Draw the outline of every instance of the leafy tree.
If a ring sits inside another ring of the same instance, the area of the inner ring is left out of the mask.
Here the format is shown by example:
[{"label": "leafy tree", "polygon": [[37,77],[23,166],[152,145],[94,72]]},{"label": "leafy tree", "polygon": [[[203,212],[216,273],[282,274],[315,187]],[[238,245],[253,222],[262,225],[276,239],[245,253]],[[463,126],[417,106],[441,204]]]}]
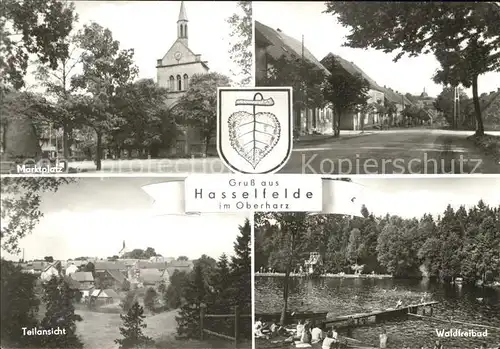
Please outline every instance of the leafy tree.
[{"label": "leafy tree", "polygon": [[237,1],[238,10],[242,13],[235,13],[227,19],[227,22],[230,26],[230,35],[231,39],[229,52],[231,60],[237,64],[240,69],[240,72],[231,72],[236,77],[243,76],[238,83],[241,86],[247,86],[251,83],[253,74],[252,70],[253,62],[253,44],[252,1]]},{"label": "leafy tree", "polygon": [[66,334],[57,336],[47,336],[39,337],[41,342],[41,347],[64,348],[83,348],[83,344],[76,333],[76,322],[83,320],[81,316],[75,313],[73,302],[75,291],[70,288],[68,283],[62,278],[52,277],[44,286],[43,300],[46,306],[46,312],[44,317],[41,322],[41,327],[47,329],[54,329],[59,327],[66,329]]},{"label": "leafy tree", "polygon": [[79,46],[84,52],[82,56],[83,68],[83,74],[72,77],[72,86],[82,89],[91,95],[83,95],[74,99],[73,111],[78,112],[83,124],[93,129],[96,134],[96,162],[97,170],[101,170],[101,162],[103,137],[113,131],[117,130],[124,122],[114,107],[113,102],[119,89],[133,81],[139,71],[133,62],[134,49],[120,50],[118,41],[113,39],[111,31],[102,27],[96,23],[87,24],[78,34],[77,38]]},{"label": "leafy tree", "polygon": [[112,132],[111,142],[116,148],[117,154],[120,154],[122,149],[129,149],[129,155],[134,148],[156,157],[161,146],[170,147],[178,134],[178,127],[164,102],[167,97],[167,90],[158,86],[152,79],[141,79],[141,80],[128,84],[118,90],[116,96],[113,101],[118,113],[124,120],[123,125],[118,129]]},{"label": "leafy tree", "polygon": [[406,54],[410,56],[433,53],[441,64],[441,69],[434,77],[435,81],[446,85],[472,87],[476,121],[476,135],[484,135],[484,130],[478,95],[478,77],[487,72],[500,70],[500,54],[497,50],[500,46],[500,31],[498,25],[500,21],[500,11],[498,5],[492,2],[477,4],[463,2],[458,4],[445,2],[420,4],[414,3],[373,3],[362,7],[350,2],[338,2],[332,1],[326,3],[326,13],[335,14],[342,25],[351,29],[351,33],[347,37],[347,46],[355,48],[373,48],[387,52],[399,51],[394,60],[396,61]]},{"label": "leafy tree", "polygon": [[44,214],[40,211],[41,195],[45,192],[55,192],[59,189],[60,185],[71,183],[75,180],[71,178],[50,178],[48,177],[26,178],[2,177],[0,189],[1,197],[1,204],[2,208],[1,213],[2,224],[1,231],[1,246],[3,250],[9,253],[20,253],[19,243],[22,238],[31,233],[36,225]]},{"label": "leafy tree", "polygon": [[266,229],[270,226],[276,226],[276,232],[273,243],[274,248],[271,252],[269,259],[270,265],[281,271],[285,272],[283,284],[283,306],[281,316],[280,323],[286,323],[286,319],[288,307],[290,273],[292,269],[300,260],[301,255],[305,252],[304,247],[305,239],[304,235],[307,230],[307,213],[291,213],[271,212],[269,213],[256,213],[255,218],[256,229]]},{"label": "leafy tree", "polygon": [[[434,103],[436,110],[443,113],[443,115],[448,123],[456,127],[459,126],[453,118],[454,102],[454,88],[445,87],[437,97]],[[465,110],[461,109],[460,111],[457,111],[457,121],[465,122]],[[460,101],[465,105],[470,98],[464,92],[460,91]]]},{"label": "leafy tree", "polygon": [[190,82],[189,88],[185,93],[178,101],[175,110],[178,114],[176,116],[181,124],[186,124],[198,128],[202,137],[202,139],[205,145],[204,154],[208,156],[210,141],[215,135],[217,124],[217,88],[220,87],[230,86],[229,78],[223,75],[215,73],[199,74],[193,75]]},{"label": "leafy tree", "polygon": [[0,262],[1,271],[0,286],[1,302],[0,323],[1,343],[2,347],[29,347],[30,343],[30,338],[22,334],[22,327],[32,328],[37,326],[37,317],[39,302],[35,292],[36,276],[22,271],[21,267],[17,266],[12,262],[1,259]]},{"label": "leafy tree", "polygon": [[53,263],[54,262],[54,258],[51,256],[47,256],[43,258],[45,259],[44,260],[50,263]]},{"label": "leafy tree", "polygon": [[2,48],[0,55],[0,74],[2,84],[10,84],[17,90],[25,86],[24,78],[26,74],[29,63],[30,54],[34,54],[40,62],[46,64],[52,69],[57,69],[59,60],[68,55],[68,46],[64,40],[70,33],[76,18],[73,5],[68,5],[65,1],[53,0],[40,0],[26,1],[4,0],[2,4],[2,11],[0,17],[0,40]]},{"label": "leafy tree", "polygon": [[123,337],[122,339],[116,339],[114,343],[118,344],[120,349],[127,349],[146,348],[154,345],[154,341],[149,337],[145,336],[141,330],[147,327],[147,325],[143,323],[145,317],[143,308],[136,301],[128,311],[126,315],[119,315],[123,322],[123,327],[120,327],[120,332]]},{"label": "leafy tree", "polygon": [[157,292],[151,287],[147,289],[144,299],[144,306],[149,310],[152,312],[154,312],[158,295],[157,296]]},{"label": "leafy tree", "polygon": [[[57,129],[62,129],[63,143],[63,154],[65,159],[68,159],[70,155],[70,147],[73,140],[73,130],[80,126],[73,113],[68,110],[68,103],[70,103],[70,97],[75,91],[75,87],[71,85],[71,78],[75,73],[74,69],[81,63],[82,55],[78,48],[78,44],[75,35],[70,35],[60,39],[62,45],[67,45],[67,55],[62,55],[57,58],[57,67],[53,68],[50,64],[39,64],[36,74],[37,79],[42,82],[48,94],[56,99],[57,105],[50,110],[43,113],[44,121],[49,122],[51,126]],[[74,6],[72,3],[67,3],[68,8]]]},{"label": "leafy tree", "polygon": [[186,256],[179,256],[177,259],[177,261],[187,261],[190,259]]},{"label": "leafy tree", "polygon": [[297,126],[297,120],[300,120],[300,112],[305,109],[310,108],[312,109],[322,107],[325,103],[322,88],[325,78],[325,72],[317,67],[315,64],[307,60],[296,57],[287,57],[283,56],[278,59],[269,57],[269,66],[272,67],[266,73],[266,77],[261,80],[256,82],[256,86],[289,86],[293,88],[293,106],[297,113],[295,117]]},{"label": "leafy tree", "polygon": [[333,123],[336,137],[340,134],[340,120],[342,115],[351,111],[355,111],[359,107],[367,104],[368,98],[369,83],[359,74],[352,75],[343,68],[334,55],[330,53],[320,62],[332,73],[326,77],[326,81],[323,86],[323,93],[325,101],[329,102],[335,113],[335,119]]}]

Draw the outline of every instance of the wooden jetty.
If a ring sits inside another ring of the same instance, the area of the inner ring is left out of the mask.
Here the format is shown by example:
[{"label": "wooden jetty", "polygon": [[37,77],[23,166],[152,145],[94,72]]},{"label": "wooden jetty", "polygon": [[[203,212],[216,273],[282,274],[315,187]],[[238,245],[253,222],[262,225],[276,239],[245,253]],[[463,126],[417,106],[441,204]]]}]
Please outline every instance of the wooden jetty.
[{"label": "wooden jetty", "polygon": [[422,315],[433,315],[433,306],[439,302],[433,302],[429,302],[395,308],[391,308],[384,310],[376,311],[368,313],[362,313],[336,317],[332,319],[327,319],[323,322],[329,326],[343,327],[352,326],[356,326],[381,322],[397,318],[405,317],[409,314],[418,314],[419,309]]},{"label": "wooden jetty", "polygon": [[[329,312],[321,312],[303,311],[301,312],[287,312],[287,321],[308,320],[314,320],[324,322]],[[256,313],[254,318],[258,319],[260,318],[266,322],[271,321],[279,320],[281,316],[281,312],[279,313]]]}]

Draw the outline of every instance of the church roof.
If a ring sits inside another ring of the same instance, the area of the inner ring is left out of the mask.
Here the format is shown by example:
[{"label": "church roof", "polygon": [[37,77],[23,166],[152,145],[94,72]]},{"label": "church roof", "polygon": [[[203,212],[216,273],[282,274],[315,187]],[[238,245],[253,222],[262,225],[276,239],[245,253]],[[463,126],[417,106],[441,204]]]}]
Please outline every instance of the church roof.
[{"label": "church roof", "polygon": [[184,1],[181,1],[181,3],[179,15],[178,21],[188,21],[185,8]]}]

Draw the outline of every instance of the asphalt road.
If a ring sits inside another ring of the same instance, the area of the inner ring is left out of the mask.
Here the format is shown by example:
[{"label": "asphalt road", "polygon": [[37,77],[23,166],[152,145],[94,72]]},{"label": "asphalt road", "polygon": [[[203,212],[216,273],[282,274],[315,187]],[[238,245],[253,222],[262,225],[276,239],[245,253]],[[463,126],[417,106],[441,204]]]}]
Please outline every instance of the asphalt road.
[{"label": "asphalt road", "polygon": [[476,148],[467,138],[473,132],[421,129],[412,129],[408,130],[398,130],[382,131],[364,135],[353,136],[337,139],[324,139],[313,145],[314,141],[296,147],[290,159],[281,172],[286,173],[332,174],[471,174],[475,173],[492,174],[500,174],[500,165],[498,160]]}]

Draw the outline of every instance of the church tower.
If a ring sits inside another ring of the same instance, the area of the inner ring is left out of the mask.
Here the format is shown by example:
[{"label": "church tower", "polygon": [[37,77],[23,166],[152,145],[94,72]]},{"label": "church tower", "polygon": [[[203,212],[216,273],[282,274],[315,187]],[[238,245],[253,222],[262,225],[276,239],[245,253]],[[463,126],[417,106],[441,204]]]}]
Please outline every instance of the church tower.
[{"label": "church tower", "polygon": [[177,24],[177,36],[179,41],[183,43],[186,47],[190,47],[188,45],[188,21],[185,8],[184,1],[181,1],[181,5],[178,19]]}]

